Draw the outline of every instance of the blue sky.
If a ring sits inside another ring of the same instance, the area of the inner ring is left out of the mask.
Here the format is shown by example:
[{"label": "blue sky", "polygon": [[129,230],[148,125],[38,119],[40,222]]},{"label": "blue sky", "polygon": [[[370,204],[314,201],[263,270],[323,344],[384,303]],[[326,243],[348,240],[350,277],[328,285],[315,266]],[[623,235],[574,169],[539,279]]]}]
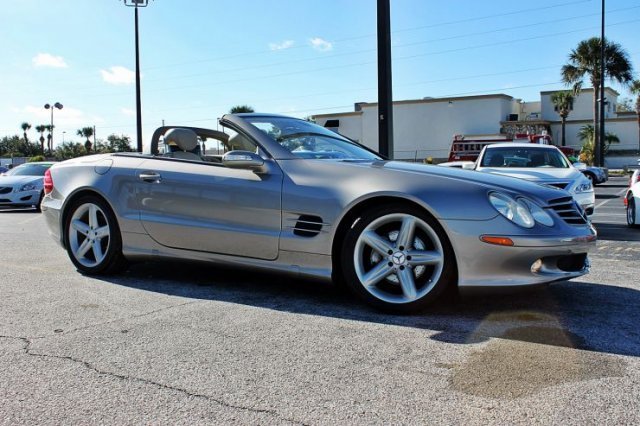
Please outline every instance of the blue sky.
[{"label": "blue sky", "polygon": [[[235,105],[248,103],[258,111],[282,113],[297,116],[351,110],[356,101],[376,102],[376,0],[232,0],[156,0],[140,12],[143,125],[144,143],[162,122],[215,128],[217,119]],[[530,101],[539,100],[539,91],[560,88],[559,68],[579,41],[599,34],[600,0],[479,1],[391,0],[394,96],[395,100],[470,94],[503,93]],[[49,114],[42,105],[61,101],[65,109],[55,112],[55,143],[74,138],[77,128],[96,125],[98,139],[113,133],[135,135],[135,110],[133,10],[117,0],[23,0],[4,1],[0,22],[0,53],[4,59],[0,87],[0,135],[21,133],[20,123],[48,124]],[[607,36],[627,49],[640,79],[640,2],[633,0],[607,0]],[[625,96],[629,96],[623,88],[613,86]]]}]

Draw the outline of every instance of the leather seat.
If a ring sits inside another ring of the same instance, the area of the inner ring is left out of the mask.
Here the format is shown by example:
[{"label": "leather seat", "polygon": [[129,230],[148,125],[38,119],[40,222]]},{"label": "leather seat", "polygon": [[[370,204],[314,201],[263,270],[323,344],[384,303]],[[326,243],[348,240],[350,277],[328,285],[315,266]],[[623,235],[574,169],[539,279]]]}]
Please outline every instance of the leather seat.
[{"label": "leather seat", "polygon": [[164,156],[174,158],[196,161],[202,161],[201,156],[196,152],[199,152],[199,147],[197,134],[191,130],[180,128],[175,128],[168,131],[164,136],[164,142],[167,146],[169,150]]}]

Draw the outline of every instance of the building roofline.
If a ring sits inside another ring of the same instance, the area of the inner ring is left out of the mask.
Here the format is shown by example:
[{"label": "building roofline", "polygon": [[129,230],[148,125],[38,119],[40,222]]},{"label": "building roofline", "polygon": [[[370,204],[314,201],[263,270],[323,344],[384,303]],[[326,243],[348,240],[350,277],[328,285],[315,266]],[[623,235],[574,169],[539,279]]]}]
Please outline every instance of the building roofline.
[{"label": "building roofline", "polygon": [[[572,91],[572,89],[557,89],[559,90],[541,91],[540,94],[543,95],[552,94],[557,92],[564,91]],[[614,89],[610,87],[605,87],[605,91],[607,91],[612,92],[618,96],[621,94]],[[581,92],[593,92],[594,90],[593,88],[587,87],[581,89]]]},{"label": "building roofline", "polygon": [[[451,97],[429,98],[402,100],[394,101],[393,104],[398,105],[420,103],[433,103],[455,101],[460,101],[482,99],[499,98],[509,100],[513,100],[514,98],[508,95],[499,93],[500,94],[473,95],[475,96],[455,96]],[[363,107],[370,107],[377,106],[379,102],[358,102],[357,104]]]},{"label": "building roofline", "polygon": [[315,114],[311,117],[318,118],[341,117],[348,116],[354,116],[361,115],[364,113],[361,111],[347,111],[349,112],[344,112],[320,114]]}]

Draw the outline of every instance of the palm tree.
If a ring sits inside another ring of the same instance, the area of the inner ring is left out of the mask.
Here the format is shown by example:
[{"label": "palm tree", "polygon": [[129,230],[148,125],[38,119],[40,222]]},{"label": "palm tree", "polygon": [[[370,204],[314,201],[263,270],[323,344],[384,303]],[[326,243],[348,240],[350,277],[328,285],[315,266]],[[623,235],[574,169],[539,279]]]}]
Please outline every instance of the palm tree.
[{"label": "palm tree", "polygon": [[27,122],[23,122],[21,125],[22,131],[23,129],[23,134],[25,142],[26,143],[28,143],[28,140],[27,131],[31,129],[32,125],[31,124]]},{"label": "palm tree", "polygon": [[53,151],[52,140],[52,133],[55,126],[51,125],[45,125],[45,128],[48,132],[47,139],[47,143],[48,151],[51,152]]},{"label": "palm tree", "polygon": [[45,143],[44,133],[46,129],[46,126],[41,124],[35,127],[35,130],[40,133],[41,137],[40,135],[39,141],[40,139],[41,151],[44,156],[44,141]]},{"label": "palm tree", "polygon": [[634,80],[631,84],[630,89],[631,93],[637,95],[635,106],[635,110],[637,115],[638,126],[639,132],[638,136],[639,146],[639,153],[640,151],[640,79],[636,80]]},{"label": "palm tree", "polygon": [[238,105],[231,108],[230,111],[231,114],[242,113],[251,113],[255,112],[253,108],[254,107],[252,107],[248,105]]},{"label": "palm tree", "polygon": [[[600,96],[600,86],[602,77],[600,73],[600,61],[601,39],[597,37],[588,39],[581,41],[576,48],[572,50],[569,56],[569,62],[563,66],[561,71],[562,79],[567,85],[573,85],[575,93],[579,93],[584,78],[588,78],[594,90],[593,105],[593,127],[598,129],[598,100]],[[624,85],[630,83],[632,79],[632,67],[627,53],[619,44],[605,40],[605,77]],[[596,132],[594,142],[594,148],[603,154],[603,148],[599,142],[599,136]]]},{"label": "palm tree", "polygon": [[77,130],[77,135],[86,138],[85,146],[87,153],[91,152],[91,149],[92,145],[90,141],[90,137],[93,136],[93,127],[84,127],[82,128]]},{"label": "palm tree", "polygon": [[566,147],[566,120],[570,112],[573,108],[573,103],[574,99],[573,95],[571,91],[558,91],[551,96],[551,100],[554,106],[561,118],[561,145]]}]

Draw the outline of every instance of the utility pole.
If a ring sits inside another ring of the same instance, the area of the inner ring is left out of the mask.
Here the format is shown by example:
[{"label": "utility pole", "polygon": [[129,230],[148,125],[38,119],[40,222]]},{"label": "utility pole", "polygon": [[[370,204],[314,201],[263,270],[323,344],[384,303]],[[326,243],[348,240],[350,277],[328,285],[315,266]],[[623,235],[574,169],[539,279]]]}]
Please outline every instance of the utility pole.
[{"label": "utility pole", "polygon": [[390,0],[377,0],[377,34],[378,66],[378,119],[379,141],[379,151],[383,156],[393,159],[394,155],[393,132],[392,77],[391,42],[390,19]]},{"label": "utility pole", "polygon": [[[595,147],[598,151],[596,155],[596,165],[602,167],[604,166],[605,146],[605,109],[606,105],[605,90],[606,69],[605,64],[606,59],[605,56],[605,0],[602,0],[601,23],[601,41],[600,64],[600,97],[599,104],[600,108],[599,139],[599,145]],[[594,133],[597,131],[595,128]]]},{"label": "utility pole", "polygon": [[97,146],[96,128],[96,127],[94,124],[93,128],[93,132],[94,142],[93,146],[95,152],[95,150]]},{"label": "utility pole", "polygon": [[149,0],[123,0],[126,6],[134,7],[135,37],[135,41],[136,79],[136,112],[137,118],[136,122],[137,130],[137,151],[142,152],[143,143],[142,142],[142,130],[141,107],[140,71],[139,48],[138,10],[138,8],[147,6]]}]

